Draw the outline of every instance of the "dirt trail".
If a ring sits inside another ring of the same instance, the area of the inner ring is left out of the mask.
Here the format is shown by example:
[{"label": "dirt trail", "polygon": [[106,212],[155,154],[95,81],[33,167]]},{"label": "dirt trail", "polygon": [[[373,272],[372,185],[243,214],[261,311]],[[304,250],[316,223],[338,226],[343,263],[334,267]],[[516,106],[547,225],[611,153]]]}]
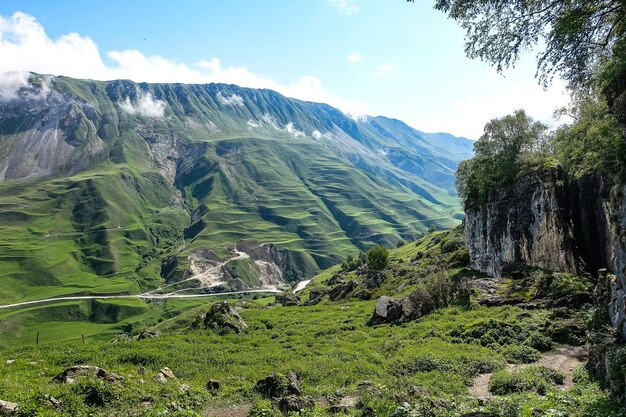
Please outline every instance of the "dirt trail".
[{"label": "dirt trail", "polygon": [[251,404],[241,404],[227,407],[219,408],[208,408],[203,414],[204,416],[213,417],[246,417],[249,415],[251,408]]},{"label": "dirt trail", "polygon": [[[506,369],[512,371],[534,365],[538,365],[557,370],[563,373],[566,377],[564,382],[561,386],[562,389],[568,389],[574,386],[572,370],[578,365],[586,361],[589,350],[589,346],[582,346],[578,347],[570,346],[562,346],[556,350],[543,355],[538,361],[530,364],[508,365]],[[473,384],[469,389],[470,394],[476,398],[485,399],[492,398],[493,395],[489,392],[488,388],[492,373],[478,375],[474,380]]]}]

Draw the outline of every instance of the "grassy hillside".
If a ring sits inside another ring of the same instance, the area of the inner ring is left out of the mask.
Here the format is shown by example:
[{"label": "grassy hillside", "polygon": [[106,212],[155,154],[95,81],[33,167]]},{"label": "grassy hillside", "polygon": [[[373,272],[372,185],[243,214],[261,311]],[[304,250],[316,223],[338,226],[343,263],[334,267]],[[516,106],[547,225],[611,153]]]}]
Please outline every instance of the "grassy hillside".
[{"label": "grassy hillside", "polygon": [[[32,75],[30,86],[21,90],[19,98],[0,104],[0,213],[4,232],[0,239],[0,304],[72,294],[138,293],[193,276],[189,257],[221,263],[232,257],[232,248],[249,239],[269,246],[273,262],[286,282],[303,278],[376,244],[394,245],[400,238],[413,239],[431,227],[447,228],[456,224],[461,215],[453,187],[453,171],[463,152],[446,155],[445,147],[469,142],[459,138],[434,139],[397,121],[378,117],[354,120],[330,106],[289,99],[269,90],[245,89],[230,85],[137,84],[127,81],[100,82]],[[264,284],[252,272],[260,269],[257,259],[239,261],[239,271],[231,264],[224,289],[252,288]],[[186,286],[199,286],[198,282],[184,282]]]},{"label": "grassy hillside", "polygon": [[[407,416],[412,415],[457,416],[474,411],[492,412],[499,416],[567,415],[573,417],[617,417],[623,413],[582,367],[582,362],[572,368],[556,366],[566,350],[561,343],[586,344],[585,318],[593,311],[591,305],[567,304],[568,296],[580,301],[580,294],[591,291],[582,278],[559,275],[538,299],[535,285],[543,282],[535,272],[523,280],[503,279],[497,282],[495,294],[484,295],[479,284],[482,278],[466,268],[462,258],[463,247],[457,245],[459,231],[434,233],[391,252],[391,265],[383,271],[387,278],[375,293],[400,297],[415,290],[433,275],[433,267],[455,278],[465,277],[474,289],[469,304],[453,305],[433,312],[418,320],[396,324],[367,325],[377,301],[356,299],[356,294],[332,301],[326,298],[316,305],[302,305],[312,292],[333,287],[328,278],[360,279],[356,272],[339,272],[339,266],[318,275],[297,306],[268,304],[272,299],[233,301],[248,326],[242,334],[193,327],[196,317],[209,309],[210,304],[195,307],[153,326],[161,335],[151,339],[113,342],[75,341],[27,346],[0,351],[0,389],[2,399],[20,403],[22,415],[128,415],[279,416],[278,402],[264,397],[255,390],[256,382],[274,372],[285,374],[293,370],[302,381],[302,397],[310,396],[315,405],[300,415],[330,415],[338,412],[353,415]],[[75,384],[52,384],[48,381],[67,367],[79,364],[96,365],[125,378],[120,382],[108,382],[81,376]],[[521,297],[520,304],[494,307],[482,306],[483,300],[494,295]],[[160,383],[155,378],[163,367],[169,367],[177,378]],[[219,381],[219,389],[210,391],[204,387],[210,379]],[[559,308],[551,307],[552,301],[564,297]],[[141,308],[132,303],[126,303],[124,309]],[[476,392],[484,387],[485,396]]]}]

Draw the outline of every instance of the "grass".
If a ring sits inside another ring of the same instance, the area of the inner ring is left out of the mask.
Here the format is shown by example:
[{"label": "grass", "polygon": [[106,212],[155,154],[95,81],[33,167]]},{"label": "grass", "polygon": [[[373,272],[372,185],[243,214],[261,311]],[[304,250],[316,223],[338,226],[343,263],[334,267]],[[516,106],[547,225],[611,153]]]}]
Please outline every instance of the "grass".
[{"label": "grass", "polygon": [[[453,170],[459,155],[447,156],[444,143],[412,129],[398,121],[381,118],[356,122],[328,106],[288,99],[268,90],[241,89],[222,85],[135,85],[123,80],[109,83],[56,77],[51,87],[89,105],[77,105],[77,129],[66,140],[76,144],[70,160],[58,166],[54,175],[34,180],[13,180],[0,182],[0,220],[4,226],[0,244],[0,304],[70,294],[136,293],[162,285],[161,261],[172,256],[179,261],[172,278],[182,278],[191,252],[204,248],[224,257],[228,248],[247,238],[271,244],[284,251],[286,277],[291,281],[312,275],[343,260],[347,254],[381,243],[392,247],[400,237],[411,240],[432,225],[442,228],[458,224],[459,204],[453,192]],[[40,120],[34,111],[0,121],[1,157],[25,158],[24,167],[40,162],[23,153],[13,155],[15,143],[37,136]],[[155,98],[166,102],[164,118],[148,118],[124,112],[119,105],[129,94],[133,99],[137,87],[152,93]],[[218,97],[222,94],[241,94],[244,106],[225,106]],[[286,127],[289,123],[305,135],[293,135]],[[393,159],[380,154],[382,149],[393,149]],[[327,135],[313,139],[314,130]],[[83,167],[77,172],[68,172],[68,167]],[[255,121],[259,128],[250,128],[249,120]],[[94,157],[93,150],[102,147],[102,152]],[[255,284],[252,276],[245,282]]]},{"label": "grass", "polygon": [[[327,415],[330,411],[320,400],[349,397],[357,399],[356,407],[347,411],[351,415],[359,415],[370,407],[379,416],[401,415],[458,416],[470,410],[490,410],[501,416],[531,416],[534,408],[574,417],[618,417],[621,412],[604,391],[580,369],[574,387],[566,391],[558,390],[556,376],[534,367],[514,374],[506,371],[507,363],[530,362],[542,351],[550,350],[581,323],[584,310],[564,319],[548,308],[525,309],[515,306],[487,308],[474,301],[467,305],[438,309],[415,321],[394,325],[368,326],[376,301],[350,297],[332,302],[325,298],[317,305],[285,307],[273,304],[273,297],[231,300],[249,327],[241,334],[191,328],[197,316],[209,310],[212,302],[175,300],[149,305],[137,300],[65,303],[28,308],[20,312],[3,312],[1,324],[14,323],[13,329],[24,329],[24,333],[13,331],[21,345],[0,349],[0,389],[4,400],[19,402],[24,415],[211,415],[210,411],[231,406],[252,407],[252,415],[279,415],[274,403],[260,397],[253,388],[258,380],[274,372],[295,371],[303,381],[304,393],[319,401],[310,415]],[[391,251],[385,280],[375,292],[399,297],[418,287],[434,273],[456,277],[473,275],[462,261],[464,248],[458,245],[459,229],[432,233]],[[112,384],[86,378],[73,385],[49,384],[50,379],[67,367],[79,364],[100,366],[124,378],[122,383]],[[494,372],[494,398],[483,403],[470,396],[468,389],[477,375]],[[303,297],[313,290],[329,288],[325,281],[339,273],[344,279],[362,280],[360,273],[341,271],[338,265],[317,275]],[[129,331],[134,335],[147,326],[161,334],[152,339],[111,342],[116,332]],[[544,285],[550,295],[560,299],[562,294],[579,294],[580,287],[558,278],[553,291]],[[162,384],[154,379],[163,366],[172,369],[178,380]],[[211,379],[220,381],[221,389],[209,393],[203,386]],[[41,328],[41,345],[34,345],[33,332]],[[61,410],[49,401],[49,395],[62,402]],[[77,318],[72,322],[57,320],[68,315]],[[529,280],[528,285],[545,282],[544,278]],[[87,336],[84,344],[80,334]]]},{"label": "grass", "polygon": [[[238,301],[242,316],[249,326],[244,335],[221,334],[208,330],[188,330],[189,326],[197,313],[208,310],[207,306],[197,307],[158,325],[163,335],[154,339],[125,342],[63,342],[5,350],[0,353],[0,390],[7,400],[30,404],[36,409],[57,415],[43,394],[48,394],[67,403],[76,415],[101,415],[136,409],[145,401],[150,401],[152,410],[166,409],[171,400],[185,404],[195,401],[189,408],[198,412],[210,407],[262,401],[253,392],[256,381],[273,372],[295,371],[304,382],[305,394],[318,398],[335,395],[357,397],[381,410],[404,401],[413,402],[415,389],[420,391],[420,401],[438,399],[440,406],[432,408],[433,415],[458,415],[462,407],[479,407],[466,391],[473,377],[481,373],[502,370],[506,363],[505,357],[493,348],[458,342],[453,335],[456,330],[493,317],[502,320],[511,320],[527,312],[515,307],[476,307],[466,312],[457,307],[440,310],[418,321],[396,326],[385,325],[370,327],[366,325],[373,308],[373,302],[359,301],[303,307],[268,307],[254,301]],[[103,404],[89,406],[76,386],[52,386],[47,382],[64,368],[76,364],[96,365],[123,376],[124,380]],[[175,382],[161,386],[152,379],[165,365],[173,370],[180,382],[191,386],[190,394],[183,395]],[[589,391],[579,392],[573,388],[567,395],[579,399],[593,390],[593,400],[601,400],[605,394],[589,381]],[[553,406],[573,416],[592,416],[577,411],[570,403],[553,398]],[[216,397],[203,389],[209,378],[221,381],[222,387]],[[363,392],[359,385],[367,379],[380,395],[372,396]],[[524,325],[545,320],[546,312],[536,310]],[[146,370],[144,375],[136,373],[141,366]]]}]

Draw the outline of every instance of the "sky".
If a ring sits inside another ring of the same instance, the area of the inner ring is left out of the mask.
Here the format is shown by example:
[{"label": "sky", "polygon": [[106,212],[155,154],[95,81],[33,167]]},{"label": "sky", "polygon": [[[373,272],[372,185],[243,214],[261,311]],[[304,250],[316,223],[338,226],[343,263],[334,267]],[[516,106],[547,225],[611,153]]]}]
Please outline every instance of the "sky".
[{"label": "sky", "polygon": [[534,51],[525,55],[515,69],[505,71],[504,76],[480,61],[468,59],[464,53],[464,33],[456,23],[432,8],[434,1],[420,0],[412,4],[402,0],[192,0],[181,1],[151,0],[40,0],[0,1],[0,71],[26,71],[100,80],[129,79],[139,82],[172,82],[193,83],[226,82],[246,87],[274,89],[289,97],[327,103],[353,115],[382,115],[399,119],[417,129],[428,132],[442,132],[477,139],[490,119],[503,116],[523,107],[531,117],[549,123],[554,110],[568,101],[563,82],[557,80],[545,92],[536,81]]}]

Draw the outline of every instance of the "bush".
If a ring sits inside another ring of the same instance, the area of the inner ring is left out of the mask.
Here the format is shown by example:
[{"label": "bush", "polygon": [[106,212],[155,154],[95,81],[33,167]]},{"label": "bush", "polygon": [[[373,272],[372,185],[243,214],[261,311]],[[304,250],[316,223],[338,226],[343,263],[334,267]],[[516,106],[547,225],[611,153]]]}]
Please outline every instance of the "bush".
[{"label": "bush", "polygon": [[540,358],[540,352],[532,347],[525,345],[506,345],[500,351],[509,363],[521,363],[525,364],[534,362]]},{"label": "bush", "polygon": [[367,256],[367,265],[370,269],[377,270],[381,270],[385,268],[389,263],[389,253],[388,249],[381,245],[377,245],[368,251]]},{"label": "bush", "polygon": [[541,395],[545,395],[551,386],[555,384],[563,384],[565,377],[561,372],[541,366],[532,366],[515,372],[503,371],[496,372],[492,376],[489,385],[489,390],[492,394],[499,395],[505,395],[524,392],[535,392]]},{"label": "bush", "polygon": [[541,352],[545,352],[551,350],[553,345],[552,340],[548,337],[541,334],[537,332],[532,332],[524,342],[524,344],[528,346]]}]

